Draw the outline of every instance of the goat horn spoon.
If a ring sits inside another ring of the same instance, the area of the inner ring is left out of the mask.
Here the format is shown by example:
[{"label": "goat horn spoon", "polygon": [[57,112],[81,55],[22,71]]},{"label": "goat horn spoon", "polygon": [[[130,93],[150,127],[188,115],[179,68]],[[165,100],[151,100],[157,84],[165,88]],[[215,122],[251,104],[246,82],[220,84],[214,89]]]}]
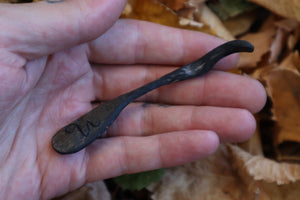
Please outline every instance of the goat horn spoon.
[{"label": "goat horn spoon", "polygon": [[164,85],[189,79],[203,75],[210,71],[214,65],[214,64],[224,57],[233,53],[242,52],[251,52],[255,49],[252,44],[246,41],[238,40],[234,40],[219,46],[211,51],[201,58],[174,71],[165,75],[158,79],[143,86],[109,101],[103,103],[89,112],[58,131],[52,139],[52,147],[59,153],[64,154],[75,153],[86,147],[99,137],[105,135],[106,130],[116,119],[122,110],[130,103],[139,97],[155,89]]}]

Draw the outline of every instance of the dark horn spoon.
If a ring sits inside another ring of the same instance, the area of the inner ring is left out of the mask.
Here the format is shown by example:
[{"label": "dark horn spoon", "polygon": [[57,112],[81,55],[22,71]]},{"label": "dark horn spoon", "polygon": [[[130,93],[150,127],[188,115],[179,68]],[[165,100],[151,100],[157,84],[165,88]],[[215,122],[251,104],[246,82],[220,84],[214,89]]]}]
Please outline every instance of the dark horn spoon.
[{"label": "dark horn spoon", "polygon": [[238,40],[233,40],[217,47],[199,59],[176,70],[163,76],[156,80],[114,99],[103,103],[89,112],[58,131],[52,139],[52,147],[58,152],[62,154],[68,154],[77,152],[86,147],[99,137],[104,135],[107,129],[116,119],[122,110],[130,103],[139,97],[155,89],[164,85],[189,79],[203,75],[210,71],[217,62],[224,57],[233,53],[242,52],[251,52],[255,49],[252,44],[246,41]]}]

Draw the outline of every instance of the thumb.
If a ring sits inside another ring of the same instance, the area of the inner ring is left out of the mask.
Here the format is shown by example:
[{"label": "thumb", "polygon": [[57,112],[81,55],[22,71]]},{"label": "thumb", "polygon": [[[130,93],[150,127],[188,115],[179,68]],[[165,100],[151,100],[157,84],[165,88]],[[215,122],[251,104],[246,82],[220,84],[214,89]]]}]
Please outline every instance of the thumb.
[{"label": "thumb", "polygon": [[0,25],[1,29],[0,36],[0,50],[3,49],[19,54],[27,59],[31,59],[50,54],[63,49],[94,39],[99,36],[112,26],[114,22],[118,19],[126,3],[126,0],[53,0],[49,0],[36,3],[24,4],[0,4]]}]

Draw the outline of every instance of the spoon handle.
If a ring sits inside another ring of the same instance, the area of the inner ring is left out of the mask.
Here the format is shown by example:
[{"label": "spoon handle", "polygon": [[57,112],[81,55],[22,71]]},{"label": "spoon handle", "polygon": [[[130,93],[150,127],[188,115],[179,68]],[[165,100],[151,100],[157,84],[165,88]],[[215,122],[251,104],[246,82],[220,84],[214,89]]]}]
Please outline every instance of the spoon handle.
[{"label": "spoon handle", "polygon": [[107,129],[115,120],[127,105],[139,97],[161,86],[200,76],[205,74],[212,69],[213,66],[222,58],[230,54],[238,52],[252,52],[254,48],[253,45],[246,41],[238,40],[233,40],[217,47],[199,59],[176,70],[165,75],[160,78],[134,90],[109,101],[103,103],[89,112],[58,131],[52,139],[52,147],[58,152],[63,154],[74,153],[84,148],[100,137],[104,135]]}]

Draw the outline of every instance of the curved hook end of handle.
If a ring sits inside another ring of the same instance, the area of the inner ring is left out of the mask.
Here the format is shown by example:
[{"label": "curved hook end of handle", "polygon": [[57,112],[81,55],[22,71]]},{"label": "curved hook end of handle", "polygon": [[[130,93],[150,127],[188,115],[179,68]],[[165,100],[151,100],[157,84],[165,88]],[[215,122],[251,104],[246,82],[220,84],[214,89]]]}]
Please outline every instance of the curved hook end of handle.
[{"label": "curved hook end of handle", "polygon": [[250,42],[243,40],[232,40],[234,41],[230,41],[224,44],[224,45],[228,45],[228,48],[232,48],[238,50],[235,52],[252,52],[254,51],[254,47]]}]

